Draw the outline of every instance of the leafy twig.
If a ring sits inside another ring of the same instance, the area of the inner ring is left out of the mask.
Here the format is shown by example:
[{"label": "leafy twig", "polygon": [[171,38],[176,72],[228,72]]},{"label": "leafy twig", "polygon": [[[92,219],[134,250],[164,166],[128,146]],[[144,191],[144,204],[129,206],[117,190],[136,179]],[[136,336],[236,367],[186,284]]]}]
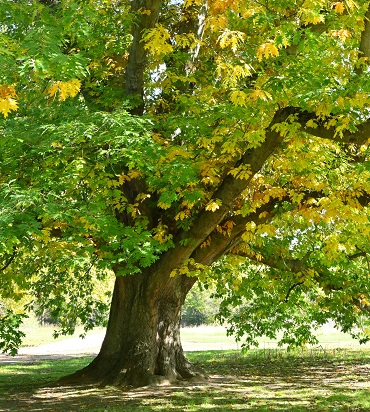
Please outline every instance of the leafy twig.
[{"label": "leafy twig", "polygon": [[3,271],[7,269],[13,261],[15,259],[16,255],[16,250],[14,247],[14,250],[12,254],[6,264],[1,268],[0,267],[0,271]]}]

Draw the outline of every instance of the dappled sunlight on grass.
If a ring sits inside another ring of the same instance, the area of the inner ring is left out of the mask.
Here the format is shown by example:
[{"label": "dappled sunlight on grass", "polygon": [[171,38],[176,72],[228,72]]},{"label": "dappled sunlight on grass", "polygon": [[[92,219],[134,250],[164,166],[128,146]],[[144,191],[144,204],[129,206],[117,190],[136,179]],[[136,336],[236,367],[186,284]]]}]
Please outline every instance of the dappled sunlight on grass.
[{"label": "dappled sunlight on grass", "polygon": [[108,387],[99,388],[90,386],[52,386],[57,378],[87,364],[89,359],[85,358],[48,361],[34,361],[34,364],[16,364],[0,365],[0,410],[64,411],[87,410],[91,411],[168,412],[188,411],[193,412],[223,412],[237,410],[260,412],[270,411],[291,412],[311,411],[318,412],[363,412],[370,411],[370,352],[333,352],[318,356],[311,352],[281,353],[251,352],[246,354],[236,351],[189,352],[189,358],[194,362],[202,365],[210,375],[209,381],[195,383],[183,382],[173,385],[141,388],[128,390],[124,388]]}]

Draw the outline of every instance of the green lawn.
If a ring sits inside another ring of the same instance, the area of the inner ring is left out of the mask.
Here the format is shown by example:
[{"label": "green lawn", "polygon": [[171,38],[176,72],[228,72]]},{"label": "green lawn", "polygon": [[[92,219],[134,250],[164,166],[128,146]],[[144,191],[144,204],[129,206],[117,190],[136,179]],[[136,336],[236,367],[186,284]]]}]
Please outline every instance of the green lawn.
[{"label": "green lawn", "polygon": [[[209,326],[205,327],[195,327],[193,328],[189,327],[181,329],[181,337],[183,341],[205,343],[234,343],[235,341],[234,336],[227,336],[225,329],[219,326]],[[358,343],[348,334],[342,333],[330,325],[326,325],[317,331],[317,335],[319,342],[322,346],[343,347],[354,346],[359,347]],[[261,347],[276,347],[277,341],[266,337],[262,337],[258,340]],[[368,345],[369,349],[370,345]]]},{"label": "green lawn", "polygon": [[[80,368],[92,359],[86,357],[46,360],[36,357],[27,363],[17,363],[11,358],[0,364],[0,411],[52,411],[61,412],[86,410],[96,412],[114,412],[118,411],[139,412],[183,412],[215,412],[238,411],[266,412],[272,410],[282,412],[370,412],[370,344],[360,348],[348,335],[342,334],[328,326],[319,331],[320,345],[290,352],[276,347],[276,342],[261,339],[261,347],[243,354],[235,350],[193,352],[187,353],[191,361],[202,366],[211,377],[208,381],[200,383],[189,383],[128,391],[111,387],[102,388],[86,387],[55,387],[57,379]],[[226,333],[221,327],[182,328],[182,341],[205,343],[233,343],[233,337],[226,337]],[[30,322],[25,345],[34,345],[52,342],[52,327],[42,328]]]},{"label": "green lawn", "polygon": [[[73,337],[77,337],[83,333],[82,327],[78,327],[76,331],[73,335],[57,337],[56,341],[53,337],[53,333],[56,328],[55,326],[40,326],[34,318],[26,319],[23,330],[27,334],[23,341],[22,346],[37,346],[67,339]],[[234,336],[227,336],[225,328],[218,326],[207,326],[205,327],[187,327],[181,329],[181,337],[183,341],[202,343],[210,343],[231,344],[235,342]],[[318,331],[319,342],[324,346],[358,346],[349,334],[345,334],[338,331],[331,326],[325,326]],[[276,346],[276,341],[263,337],[259,339],[260,347],[272,347]],[[102,328],[97,328],[92,331],[89,331],[88,334],[98,333],[105,330]]]},{"label": "green lawn", "polygon": [[[52,325],[40,326],[35,318],[31,317],[25,320],[22,330],[26,335],[22,342],[22,347],[29,346],[38,346],[68,339],[74,337],[74,338],[80,336],[83,332],[83,327],[77,327],[74,335],[60,336],[56,339],[52,336],[57,327]],[[103,328],[97,328],[87,333],[90,334],[95,333],[103,331]]]},{"label": "green lawn", "polygon": [[131,391],[110,387],[103,388],[81,387],[60,387],[52,385],[58,378],[73,371],[89,362],[88,358],[45,361],[35,361],[31,364],[18,364],[12,363],[0,365],[0,411],[17,411],[21,410],[42,411],[78,411],[82,410],[106,412],[120,411],[137,412],[179,412],[184,411],[201,412],[252,411],[256,412],[279,411],[299,412],[303,411],[326,412],[361,412],[370,411],[370,350],[356,351],[345,350],[339,351],[313,352],[309,350],[292,353],[282,350],[267,352],[263,350],[255,350],[243,355],[238,351],[214,351],[189,353],[189,358],[194,362],[203,366],[211,377],[207,382],[136,389]]}]

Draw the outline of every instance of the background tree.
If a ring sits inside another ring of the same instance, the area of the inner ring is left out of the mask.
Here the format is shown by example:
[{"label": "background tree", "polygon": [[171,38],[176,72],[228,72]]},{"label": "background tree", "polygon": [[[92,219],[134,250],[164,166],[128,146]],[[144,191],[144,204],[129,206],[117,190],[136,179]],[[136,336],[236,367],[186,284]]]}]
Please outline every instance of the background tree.
[{"label": "background tree", "polygon": [[211,325],[215,325],[217,322],[216,316],[219,312],[220,300],[215,298],[215,290],[205,289],[200,282],[192,288],[188,294],[182,307],[181,318],[181,326],[192,326]]},{"label": "background tree", "polygon": [[[99,354],[85,369],[66,379],[137,386],[159,381],[191,378],[199,373],[185,358],[179,336],[181,305],[197,278],[204,282],[218,281],[219,289],[235,302],[245,292],[256,315],[285,330],[287,318],[308,325],[311,314],[317,323],[332,317],[346,330],[356,327],[368,307],[368,208],[369,176],[367,140],[370,136],[369,103],[369,2],[363,1],[294,0],[290,1],[190,0],[176,2],[163,0],[19,1],[1,3],[0,110],[5,118],[1,123],[1,291],[4,297],[25,293],[33,294],[39,310],[53,305],[68,312],[61,330],[68,333],[79,319],[89,329],[91,316],[102,303],[92,296],[94,277],[103,278],[112,272],[116,276],[106,336]],[[256,317],[249,308],[233,325],[241,325],[252,336]],[[280,317],[274,321],[265,300],[273,302]],[[297,310],[303,301],[311,309],[304,320]],[[294,332],[300,342],[310,331],[297,327]],[[264,271],[248,270],[257,261]],[[267,330],[256,323],[257,333]],[[226,273],[237,273],[231,282]]]}]

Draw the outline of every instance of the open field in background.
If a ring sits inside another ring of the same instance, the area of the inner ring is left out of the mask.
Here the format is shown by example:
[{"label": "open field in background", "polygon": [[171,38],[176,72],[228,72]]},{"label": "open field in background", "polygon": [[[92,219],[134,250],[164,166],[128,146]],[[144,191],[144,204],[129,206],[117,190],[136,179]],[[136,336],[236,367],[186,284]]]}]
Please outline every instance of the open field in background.
[{"label": "open field in background", "polygon": [[[225,328],[221,326],[203,326],[205,327],[182,328],[181,331],[181,335],[182,341],[191,342],[213,343],[230,344],[235,342],[235,338],[232,336],[227,336]],[[318,330],[317,335],[319,341],[319,345],[333,347],[337,346],[344,347],[360,347],[357,341],[353,339],[349,334],[346,334],[335,329],[333,325],[328,324]],[[276,340],[272,340],[266,337],[262,337],[259,339],[260,347],[276,347],[277,342]],[[370,348],[370,344],[364,346]],[[243,342],[240,342],[240,347]]]},{"label": "open field in background", "polygon": [[[55,339],[53,336],[54,331],[58,328],[53,325],[40,326],[36,319],[34,317],[30,317],[24,321],[23,325],[22,330],[26,335],[21,346],[25,347],[25,346],[29,347],[38,346],[54,342],[58,342],[72,338],[76,338],[80,336],[83,332],[83,327],[78,327],[73,335],[61,336]],[[102,328],[97,328],[92,331],[88,331],[88,335],[101,332],[105,330]]]},{"label": "open field in background", "polygon": [[[235,344],[235,340],[233,336],[227,336],[225,327],[221,326],[202,326],[198,327],[187,327],[181,329],[181,337],[183,342],[207,343],[214,345],[219,343],[221,346],[230,347]],[[72,338],[77,338],[84,332],[80,326],[73,335],[65,336],[61,336],[56,339],[53,338],[53,333],[56,328],[55,326],[40,326],[35,319],[30,319],[26,320],[23,330],[26,334],[22,347],[38,346],[66,340]],[[323,346],[334,347],[338,346],[343,347],[360,347],[356,341],[352,339],[349,334],[345,334],[335,329],[333,325],[328,324],[319,330],[317,335],[319,339],[319,343]],[[265,337],[259,338],[260,347],[275,347],[277,342]],[[86,336],[97,335],[104,335],[105,328],[97,328],[88,332]],[[241,342],[234,347],[241,347]],[[370,347],[370,343],[365,347]]]}]

